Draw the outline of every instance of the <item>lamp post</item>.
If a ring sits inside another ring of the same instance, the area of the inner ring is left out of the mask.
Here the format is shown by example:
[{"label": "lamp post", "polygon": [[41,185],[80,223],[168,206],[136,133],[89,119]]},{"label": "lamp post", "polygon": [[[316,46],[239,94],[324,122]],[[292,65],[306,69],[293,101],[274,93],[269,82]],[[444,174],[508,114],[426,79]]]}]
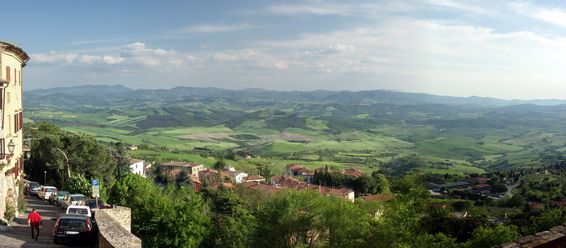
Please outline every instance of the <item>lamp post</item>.
[{"label": "lamp post", "polygon": [[62,153],[65,159],[66,163],[68,178],[72,177],[71,176],[69,161],[69,160],[67,156],[64,151],[59,148],[56,147],[56,151],[57,150]]},{"label": "lamp post", "polygon": [[11,157],[12,156],[14,155],[15,146],[16,146],[13,141],[14,140],[10,140],[10,141],[7,146],[8,146],[8,151]]},{"label": "lamp post", "polygon": [[44,169],[44,185],[46,185],[46,175],[47,173]]}]

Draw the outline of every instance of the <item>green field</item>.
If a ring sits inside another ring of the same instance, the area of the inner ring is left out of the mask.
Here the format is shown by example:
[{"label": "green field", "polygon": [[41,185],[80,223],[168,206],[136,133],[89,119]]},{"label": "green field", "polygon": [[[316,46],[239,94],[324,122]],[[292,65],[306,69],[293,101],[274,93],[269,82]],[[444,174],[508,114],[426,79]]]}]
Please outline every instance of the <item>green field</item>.
[{"label": "green field", "polygon": [[[212,165],[217,159],[213,157],[229,153],[238,154],[229,165],[252,168],[257,161],[245,159],[251,157],[272,165],[274,170],[282,171],[286,163],[297,162],[313,167],[330,165],[340,168],[353,167],[368,171],[379,169],[466,174],[513,167],[523,167],[550,163],[566,155],[566,131],[561,123],[566,123],[566,110],[552,106],[513,105],[508,102],[499,102],[495,105],[466,105],[429,103],[430,99],[390,92],[369,96],[364,93],[354,98],[347,93],[316,92],[304,93],[249,93],[244,91],[233,94],[212,89],[179,89],[175,91],[163,91],[158,94],[150,91],[134,91],[121,95],[107,93],[90,97],[90,90],[81,98],[75,89],[69,98],[62,97],[65,93],[54,95],[27,95],[26,122],[44,121],[53,122],[72,132],[89,134],[104,142],[122,142],[133,145],[144,145],[144,151],[132,151],[129,155],[153,161],[186,160]],[[393,164],[404,158],[417,158],[420,164],[412,169]],[[460,102],[467,103],[468,99],[463,98]]]}]

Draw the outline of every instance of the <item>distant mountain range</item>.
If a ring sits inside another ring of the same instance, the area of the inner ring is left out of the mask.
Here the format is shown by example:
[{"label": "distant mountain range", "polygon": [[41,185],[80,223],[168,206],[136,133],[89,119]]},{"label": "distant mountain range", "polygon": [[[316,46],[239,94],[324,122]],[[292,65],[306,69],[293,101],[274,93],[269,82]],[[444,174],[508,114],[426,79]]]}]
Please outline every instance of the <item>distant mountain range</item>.
[{"label": "distant mountain range", "polygon": [[[235,99],[248,98],[258,101],[279,101],[284,102],[301,101],[334,102],[346,104],[369,104],[380,103],[409,105],[418,104],[474,105],[479,106],[507,106],[528,104],[541,105],[555,105],[566,104],[566,100],[543,99],[539,100],[508,100],[486,97],[464,97],[442,96],[420,93],[411,93],[383,90],[359,91],[329,91],[325,90],[309,91],[274,91],[255,88],[251,89],[235,90],[222,89],[210,87],[203,88],[199,87],[178,87],[170,89],[140,89],[136,90],[120,85],[83,85],[79,86],[29,90],[24,92],[26,104],[34,104],[35,100],[40,100],[44,103],[59,104],[72,104],[73,99],[84,103],[84,101],[101,104],[105,102],[109,103],[119,99],[151,99],[160,98],[166,101],[172,101],[190,98],[200,99],[215,98]],[[63,94],[65,98],[64,103],[58,102]],[[92,98],[85,100],[84,95]]]}]

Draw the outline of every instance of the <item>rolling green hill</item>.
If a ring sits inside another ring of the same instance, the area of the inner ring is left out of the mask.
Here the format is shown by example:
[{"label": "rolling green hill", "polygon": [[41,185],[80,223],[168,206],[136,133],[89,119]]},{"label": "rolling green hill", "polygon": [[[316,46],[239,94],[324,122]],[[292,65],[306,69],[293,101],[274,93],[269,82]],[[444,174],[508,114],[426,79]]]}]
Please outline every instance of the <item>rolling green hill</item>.
[{"label": "rolling green hill", "polygon": [[420,163],[407,169],[427,170],[439,173],[474,173],[486,170],[522,166],[532,166],[564,157],[566,144],[566,104],[549,105],[565,101],[511,101],[489,98],[470,97],[465,98],[387,91],[338,92],[326,91],[300,92],[284,92],[260,90],[229,90],[210,88],[176,88],[168,90],[133,90],[119,85],[109,86],[82,86],[28,91],[23,94],[27,121],[49,121],[63,126],[69,130],[91,134],[104,141],[119,141],[138,145],[145,144],[150,149],[161,147],[181,152],[198,152],[207,151],[213,154],[229,151],[243,156],[268,157],[275,161],[295,161],[320,164],[329,163],[366,169],[377,168],[394,172],[401,168],[394,163],[400,158],[418,157]]}]

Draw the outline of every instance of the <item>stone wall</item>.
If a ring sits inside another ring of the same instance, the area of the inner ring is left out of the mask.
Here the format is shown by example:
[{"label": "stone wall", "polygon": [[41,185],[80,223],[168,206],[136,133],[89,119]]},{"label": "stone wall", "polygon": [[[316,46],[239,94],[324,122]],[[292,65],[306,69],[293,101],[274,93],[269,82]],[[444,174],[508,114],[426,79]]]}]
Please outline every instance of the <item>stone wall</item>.
[{"label": "stone wall", "polygon": [[565,225],[557,226],[545,231],[537,233],[538,234],[523,237],[516,241],[512,243],[501,245],[500,248],[562,248],[566,247],[566,223]]},{"label": "stone wall", "polygon": [[140,239],[131,233],[131,212],[130,208],[120,207],[109,209],[100,209],[96,211],[96,218],[99,229],[99,247],[104,248],[110,248],[114,247],[119,248],[141,248],[142,244]]}]

